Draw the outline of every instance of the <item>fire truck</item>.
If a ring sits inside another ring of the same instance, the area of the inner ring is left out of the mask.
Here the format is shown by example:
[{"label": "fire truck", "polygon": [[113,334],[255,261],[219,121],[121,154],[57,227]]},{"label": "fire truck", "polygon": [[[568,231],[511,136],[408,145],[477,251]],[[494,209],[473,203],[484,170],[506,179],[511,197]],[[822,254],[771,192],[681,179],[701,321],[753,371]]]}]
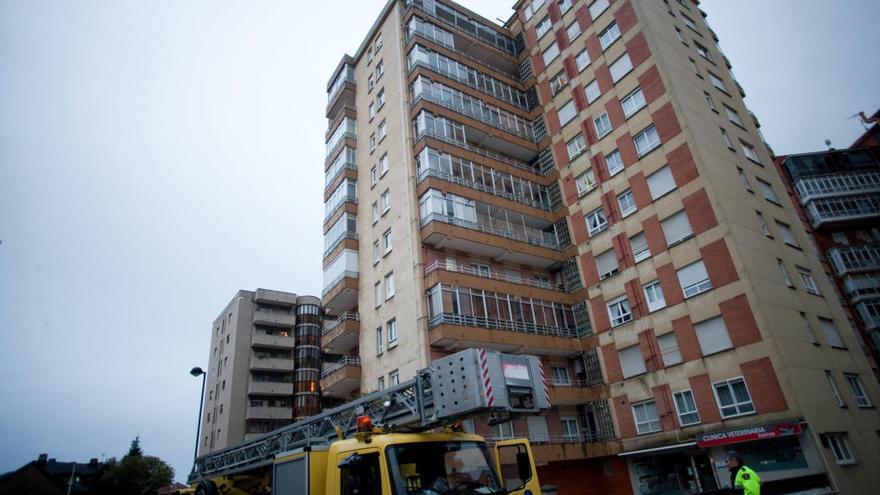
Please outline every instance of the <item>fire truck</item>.
[{"label": "fire truck", "polygon": [[434,361],[409,381],[362,397],[237,445],[198,457],[189,478],[189,486],[183,493],[201,495],[233,495],[256,494],[295,495],[539,495],[540,487],[528,439],[501,440],[489,447],[483,437],[463,431],[462,421],[478,417],[487,417],[490,425],[504,423],[521,416],[546,413],[551,404],[540,360],[533,356],[504,354],[480,349],[469,349]]}]

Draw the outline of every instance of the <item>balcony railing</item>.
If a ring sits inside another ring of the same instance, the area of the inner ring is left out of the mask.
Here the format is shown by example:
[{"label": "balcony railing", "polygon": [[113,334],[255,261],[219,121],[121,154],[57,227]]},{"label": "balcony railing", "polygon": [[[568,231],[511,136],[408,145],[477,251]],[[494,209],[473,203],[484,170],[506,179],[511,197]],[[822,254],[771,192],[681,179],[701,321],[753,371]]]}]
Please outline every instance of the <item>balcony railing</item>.
[{"label": "balcony railing", "polygon": [[870,194],[870,195],[827,198],[816,199],[807,204],[806,210],[815,229],[824,224],[832,222],[851,221],[880,216],[880,194]]},{"label": "balcony railing", "polygon": [[464,178],[445,173],[435,169],[428,168],[422,170],[418,176],[418,184],[430,176],[444,181],[460,185],[478,191],[483,192],[529,206],[550,212],[552,209],[549,204],[533,200],[523,196],[512,194],[501,189],[493,187],[489,187],[481,183],[464,179]]},{"label": "balcony railing", "polygon": [[551,378],[549,381],[549,385],[552,387],[568,387],[587,388],[593,386],[585,380],[577,378]]},{"label": "balcony railing", "polygon": [[472,145],[463,140],[459,140],[447,135],[441,134],[429,129],[417,130],[416,141],[428,137],[454,145],[463,149],[486,157],[521,169],[526,171],[540,175],[546,175],[541,170],[539,166],[529,164],[529,163],[515,159],[488,149]]},{"label": "balcony railing", "polygon": [[341,153],[327,170],[325,174],[325,193],[340,174],[345,170],[350,170],[357,171],[356,160],[356,150],[352,148],[347,148]]},{"label": "balcony railing", "polygon": [[326,150],[326,154],[325,158],[329,158],[346,137],[356,139],[356,125],[354,119],[347,117],[339,123],[339,124],[331,136],[327,141],[325,146]]},{"label": "balcony railing", "polygon": [[805,204],[811,200],[823,197],[863,193],[880,192],[880,172],[872,172],[853,173],[808,177],[800,178],[794,186],[800,201]]},{"label": "balcony railing", "polygon": [[496,48],[512,56],[517,56],[517,52],[514,40],[495,29],[469,18],[460,12],[433,0],[407,0],[407,6],[412,6],[427,14],[453,29],[464,33]]},{"label": "balcony railing", "polygon": [[346,192],[346,193],[330,199],[330,202],[325,205],[325,214],[324,221],[329,220],[343,204],[347,202],[357,204],[357,200],[356,193]]},{"label": "balcony railing", "polygon": [[854,246],[835,247],[828,251],[828,257],[831,261],[837,275],[843,275],[852,272],[880,270],[880,246],[874,245],[852,245]]},{"label": "balcony railing", "polygon": [[337,371],[349,366],[361,367],[361,362],[359,357],[353,357],[347,356],[337,362],[332,364],[322,371],[321,378],[325,378],[331,375]]},{"label": "balcony railing", "polygon": [[871,299],[859,302],[856,306],[857,311],[864,322],[867,330],[871,330],[880,328],[880,299]]},{"label": "balcony railing", "polygon": [[555,284],[545,281],[529,277],[508,275],[507,273],[498,272],[490,270],[488,271],[482,270],[469,266],[458,264],[450,264],[443,260],[436,260],[425,267],[425,277],[439,270],[465,274],[495,280],[509,282],[539,288],[563,291],[565,290],[564,285],[560,283]]},{"label": "balcony railing", "polygon": [[538,246],[556,250],[560,249],[559,242],[553,234],[529,227],[520,227],[524,232],[516,232],[504,230],[487,225],[451,216],[438,213],[430,213],[421,219],[421,228],[433,221],[437,221],[506,238]]},{"label": "balcony railing", "polygon": [[554,326],[539,325],[531,323],[491,319],[483,317],[472,316],[447,313],[442,313],[434,316],[429,320],[429,328],[434,328],[441,325],[453,325],[474,327],[487,329],[544,335],[558,337],[577,337],[577,329]]},{"label": "balcony railing", "polygon": [[354,69],[350,65],[346,65],[339,74],[328,92],[328,103],[333,101],[334,98],[346,82],[355,83]]},{"label": "balcony railing", "polygon": [[356,232],[343,231],[334,241],[330,243],[328,247],[325,250],[323,254],[325,257],[329,254],[342,242],[347,239],[357,240],[358,236]]},{"label": "balcony railing", "polygon": [[844,278],[843,284],[845,292],[850,299],[855,300],[867,297],[876,297],[880,296],[880,276],[852,276]]},{"label": "balcony railing", "polygon": [[359,315],[357,312],[353,312],[347,311],[342,314],[337,318],[331,322],[327,323],[324,327],[322,331],[322,335],[325,335],[331,332],[341,324],[347,321],[359,321]]},{"label": "balcony railing", "polygon": [[329,284],[322,290],[322,297],[328,293],[342,281],[346,278],[353,278],[357,279],[360,274],[356,271],[345,271],[338,276]]}]

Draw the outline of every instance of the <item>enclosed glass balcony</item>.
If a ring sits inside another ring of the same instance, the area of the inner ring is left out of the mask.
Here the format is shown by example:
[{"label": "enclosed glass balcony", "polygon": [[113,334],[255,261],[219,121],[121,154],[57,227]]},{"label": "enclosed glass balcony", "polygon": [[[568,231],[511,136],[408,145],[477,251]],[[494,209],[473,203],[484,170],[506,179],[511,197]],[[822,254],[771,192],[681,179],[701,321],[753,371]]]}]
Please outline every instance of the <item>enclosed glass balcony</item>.
[{"label": "enclosed glass balcony", "polygon": [[814,176],[801,178],[795,184],[795,189],[800,200],[804,204],[818,198],[857,194],[880,192],[880,172],[876,171],[835,175]]},{"label": "enclosed glass balcony", "polygon": [[354,119],[347,117],[342,120],[326,143],[326,158],[330,157],[337,146],[344,138],[348,137],[356,140],[356,124]]},{"label": "enclosed glass balcony", "polygon": [[357,239],[357,218],[354,214],[344,213],[324,235],[324,239],[325,247],[324,256],[330,254],[344,239]]},{"label": "enclosed glass balcony", "polygon": [[866,298],[875,298],[880,297],[880,275],[847,276],[843,280],[844,291],[851,300],[856,301]]},{"label": "enclosed glass balcony", "polygon": [[349,65],[345,65],[328,91],[328,104],[332,102],[335,97],[347,82],[354,84],[355,82],[355,75],[353,67]]},{"label": "enclosed glass balcony", "polygon": [[464,33],[484,43],[494,47],[514,57],[518,55],[518,50],[514,40],[492,26],[487,25],[460,12],[448,6],[433,0],[407,0],[405,5],[414,7],[438,20],[445,25],[459,32]]},{"label": "enclosed glass balcony", "polygon": [[355,149],[346,146],[326,171],[325,174],[325,189],[332,185],[336,178],[346,169],[355,171],[357,170],[356,161],[357,154]]},{"label": "enclosed glass balcony", "polygon": [[846,222],[866,219],[880,216],[880,194],[866,194],[866,195],[842,197],[824,198],[814,200],[807,204],[805,208],[811,220],[812,226],[816,228],[835,222]]},{"label": "enclosed glass balcony", "polygon": [[549,276],[542,278],[537,278],[525,276],[518,272],[514,274],[509,271],[501,271],[493,270],[484,265],[468,265],[456,263],[451,263],[446,260],[435,260],[426,266],[425,271],[425,277],[437,271],[445,271],[464,274],[498,281],[514,283],[520,285],[525,285],[530,287],[560,291],[565,291],[565,285],[555,277],[556,281]]},{"label": "enclosed glass balcony", "polygon": [[848,273],[866,271],[880,270],[880,248],[876,245],[853,245],[849,246],[836,247],[828,251],[828,257],[831,261],[837,275],[843,275]]},{"label": "enclosed glass balcony", "polygon": [[336,211],[344,202],[357,203],[357,182],[358,181],[346,178],[334,191],[325,203],[325,221],[331,218]]}]

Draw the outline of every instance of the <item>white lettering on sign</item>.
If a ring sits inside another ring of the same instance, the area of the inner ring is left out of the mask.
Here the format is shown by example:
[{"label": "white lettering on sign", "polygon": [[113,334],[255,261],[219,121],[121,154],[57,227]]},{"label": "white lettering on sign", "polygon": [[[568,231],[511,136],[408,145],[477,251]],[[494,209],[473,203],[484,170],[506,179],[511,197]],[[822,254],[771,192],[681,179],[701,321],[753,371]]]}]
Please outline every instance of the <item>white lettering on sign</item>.
[{"label": "white lettering on sign", "polygon": [[506,378],[509,378],[525,380],[529,380],[529,375],[527,366],[523,364],[503,363],[503,373]]}]

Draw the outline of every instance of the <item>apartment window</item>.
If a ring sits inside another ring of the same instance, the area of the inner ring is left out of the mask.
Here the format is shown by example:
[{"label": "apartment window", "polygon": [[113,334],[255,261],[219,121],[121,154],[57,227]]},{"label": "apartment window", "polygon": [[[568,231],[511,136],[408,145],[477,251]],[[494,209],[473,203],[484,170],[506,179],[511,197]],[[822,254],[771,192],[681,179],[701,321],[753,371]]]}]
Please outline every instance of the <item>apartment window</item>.
[{"label": "apartment window", "polygon": [[647,177],[647,182],[649,190],[651,194],[652,200],[656,200],[668,193],[676,188],[675,181],[669,166],[665,165]]},{"label": "apartment window", "polygon": [[598,84],[597,80],[594,80],[585,87],[585,93],[589,104],[591,104],[598,99],[601,95],[601,91]]},{"label": "apartment window", "polygon": [[637,151],[640,158],[656,148],[661,144],[659,135],[654,125],[652,125],[635,136],[634,136],[633,140]]},{"label": "apartment window", "polygon": [[727,116],[729,121],[740,127],[745,127],[738,113],[734,110],[726,105],[723,105]]},{"label": "apartment window", "polygon": [[384,106],[385,102],[385,95],[384,88],[377,93],[377,110],[382,108]]},{"label": "apartment window", "polygon": [[834,398],[837,405],[842,408],[846,407],[846,405],[842,398],[834,380],[833,376],[831,372],[826,370],[825,373],[826,379],[832,392]]},{"label": "apartment window", "polygon": [[376,113],[375,105],[371,102],[368,107],[369,119],[371,120],[375,117]]},{"label": "apartment window", "polygon": [[612,177],[622,170],[624,169],[624,165],[620,151],[616,149],[608,155],[605,155],[605,159],[609,174]]},{"label": "apartment window", "polygon": [[801,267],[797,267],[798,274],[806,291],[811,294],[816,295],[821,295],[817,285],[811,274],[810,270]]},{"label": "apartment window", "polygon": [[677,37],[682,43],[687,44],[684,36],[682,31],[677,27],[674,27]]},{"label": "apartment window", "polygon": [[579,196],[582,196],[596,187],[596,183],[594,178],[594,174],[592,169],[588,169],[587,171],[581,174],[575,178],[575,183]]},{"label": "apartment window", "polygon": [[845,433],[826,433],[823,436],[828,445],[832,451],[836,461],[840,465],[855,464],[855,459],[847,442]]},{"label": "apartment window", "polygon": [[589,12],[593,21],[595,21],[601,13],[605,11],[609,6],[609,0],[597,0],[589,5]]},{"label": "apartment window", "polygon": [[383,39],[381,33],[377,36],[377,38],[374,45],[374,53],[378,53],[378,51],[382,48],[383,44]]},{"label": "apartment window", "polygon": [[698,52],[700,56],[709,61],[713,61],[712,60],[710,53],[707,48],[703,46],[696,42],[694,42],[695,45]]},{"label": "apartment window", "polygon": [[484,278],[491,278],[492,271],[490,266],[482,264],[474,263],[470,265],[471,269],[474,274]]},{"label": "apartment window", "polygon": [[789,225],[778,221],[776,221],[777,230],[779,231],[785,243],[790,246],[797,248],[799,246]]},{"label": "apartment window", "polygon": [[607,307],[611,321],[612,326],[617,326],[623,324],[632,320],[632,314],[630,305],[626,296],[624,295],[611,300],[607,303]]},{"label": "apartment window", "polygon": [[683,23],[689,28],[695,31],[698,31],[695,24],[693,20],[682,14]]},{"label": "apartment window", "polygon": [[376,137],[376,133],[371,133],[369,140],[369,144],[370,150],[371,152],[375,151],[377,143]]},{"label": "apartment window", "polygon": [[380,60],[377,64],[375,68],[376,80],[377,81],[381,78],[384,73],[384,65],[382,60]]},{"label": "apartment window", "polygon": [[784,263],[782,259],[777,258],[777,263],[785,284],[790,288],[796,288],[790,277]]},{"label": "apartment window", "polygon": [[708,72],[711,84],[717,89],[721,90],[723,92],[728,93],[728,90],[723,80],[710,71]]},{"label": "apartment window", "polygon": [[849,241],[847,235],[844,233],[839,232],[835,232],[832,235],[833,242],[844,245],[848,245]]},{"label": "apartment window", "polygon": [[780,205],[779,200],[771,184],[768,183],[760,179],[756,179],[759,187],[758,187],[762,194],[765,199],[775,204]]},{"label": "apartment window", "polygon": [[549,17],[545,17],[536,27],[536,34],[538,39],[542,38],[547,32],[551,29],[552,23]]},{"label": "apartment window", "polygon": [[380,244],[378,240],[377,240],[373,242],[373,263],[376,264],[380,260],[381,254]]},{"label": "apartment window", "polygon": [[578,134],[576,137],[566,143],[567,151],[569,156],[569,160],[572,160],[587,150],[587,146],[583,134]]},{"label": "apartment window", "polygon": [[699,260],[676,271],[678,279],[684,295],[685,299],[692,297],[712,289],[712,285],[707,272],[703,261]]},{"label": "apartment window", "polygon": [[381,391],[385,389],[385,378],[383,377],[379,377],[378,380],[377,386],[379,391]]},{"label": "apartment window", "polygon": [[692,237],[692,230],[684,210],[683,210],[665,219],[660,223],[668,246],[672,246]]},{"label": "apartment window", "polygon": [[836,348],[846,348],[841,338],[839,333],[832,320],[824,318],[819,318],[820,327],[829,345]]},{"label": "apartment window", "polygon": [[375,201],[372,204],[372,219],[374,223],[378,221],[379,217],[379,210],[378,203],[379,202]]},{"label": "apartment window", "polygon": [[732,348],[732,344],[722,316],[718,316],[694,325],[695,330],[702,353],[706,356]]},{"label": "apartment window", "polygon": [[393,272],[389,273],[385,276],[386,296],[386,300],[391,299],[395,294]]},{"label": "apartment window", "polygon": [[611,64],[609,68],[613,82],[616,83],[632,70],[633,68],[632,62],[627,52],[612,64]]},{"label": "apartment window", "polygon": [[381,175],[384,175],[389,169],[389,161],[387,153],[384,153],[380,159],[380,171]]},{"label": "apartment window", "polygon": [[717,112],[717,108],[713,98],[712,97],[709,93],[704,91],[704,97],[707,104],[710,109]]},{"label": "apartment window", "polygon": [[390,193],[387,189],[381,194],[382,213],[383,215],[390,210]]},{"label": "apartment window", "polygon": [[755,148],[750,144],[740,140],[741,147],[743,152],[748,159],[759,164],[760,164],[760,160],[756,153]]},{"label": "apartment window", "polygon": [[679,421],[681,427],[698,424],[700,423],[700,417],[695,402],[693,394],[691,390],[684,390],[673,394],[675,406]]},{"label": "apartment window", "polygon": [[737,167],[737,172],[741,182],[744,188],[749,192],[753,192],[752,188],[747,175],[742,168]]},{"label": "apartment window", "polygon": [[606,217],[604,212],[604,208],[600,207],[587,215],[586,221],[590,237],[592,237],[606,229],[608,225]]},{"label": "apartment window", "polygon": [[637,434],[645,434],[660,431],[661,427],[659,418],[657,414],[656,405],[654,400],[647,401],[632,405],[633,414],[635,419]]},{"label": "apartment window", "polygon": [[374,283],[374,303],[375,307],[379,307],[382,303],[383,299],[382,294],[381,280]]},{"label": "apartment window", "polygon": [[642,357],[640,346],[637,344],[620,350],[618,353],[624,378],[630,378],[630,377],[646,373],[645,363]]},{"label": "apartment window", "polygon": [[675,336],[674,332],[670,332],[657,338],[658,344],[661,351],[661,355],[663,362],[666,367],[672,366],[684,362],[680,352],[677,340]]},{"label": "apartment window", "polygon": [[602,138],[612,131],[612,126],[607,112],[603,112],[600,116],[594,119],[594,123],[598,138],[600,139]]},{"label": "apartment window", "polygon": [[524,14],[527,21],[545,4],[545,0],[532,0],[525,5],[524,10]]},{"label": "apartment window", "polygon": [[513,421],[507,421],[509,422],[499,423],[492,426],[492,435],[496,440],[513,438],[514,436]]},{"label": "apartment window", "polygon": [[557,113],[560,121],[561,125],[564,126],[573,119],[577,115],[577,111],[573,100],[569,100],[566,104],[559,108]]},{"label": "apartment window", "polygon": [[580,72],[590,65],[591,61],[588,51],[584,49],[575,57],[575,61],[578,72]]},{"label": "apartment window", "polygon": [[568,36],[569,42],[577,38],[581,33],[581,29],[578,21],[575,21],[566,28],[566,32]]},{"label": "apartment window", "polygon": [[390,385],[392,386],[396,386],[400,383],[398,370],[394,370],[389,373],[389,377]]},{"label": "apartment window", "polygon": [[378,129],[379,135],[379,141],[383,140],[387,135],[387,126],[386,121],[383,120],[379,125]]},{"label": "apartment window", "polygon": [[613,44],[621,35],[620,30],[616,23],[617,22],[612,22],[609,26],[599,33],[599,40],[603,51]]},{"label": "apartment window", "polygon": [[567,385],[571,383],[568,368],[564,367],[556,366],[551,367],[552,376],[553,384],[560,384]]},{"label": "apartment window", "polygon": [[375,166],[371,167],[370,174],[371,186],[374,186],[378,181],[378,171],[376,166],[374,165]]},{"label": "apartment window", "polygon": [[609,278],[619,272],[619,268],[614,250],[613,249],[609,249],[596,257],[597,268],[601,279]]},{"label": "apartment window", "polygon": [[756,215],[763,234],[769,238],[773,237],[765,220],[763,214],[759,211],[755,211]]},{"label": "apartment window", "polygon": [[723,418],[728,418],[755,413],[755,409],[753,404],[744,379],[740,377],[728,380],[717,382],[713,384],[720,412]]},{"label": "apartment window", "polygon": [[568,442],[580,442],[581,440],[580,429],[577,418],[571,417],[561,417],[560,419],[563,437],[564,440]]},{"label": "apartment window", "polygon": [[374,82],[372,74],[371,73],[368,77],[367,84],[368,82],[368,93],[371,92],[374,87]]},{"label": "apartment window", "polygon": [[640,232],[634,236],[629,238],[631,249],[635,262],[637,263],[651,257],[652,253],[650,251],[644,232]]},{"label": "apartment window", "polygon": [[558,57],[560,51],[558,46],[555,40],[542,54],[545,66],[549,65],[550,63]]},{"label": "apartment window", "polygon": [[384,250],[384,254],[389,254],[392,250],[392,233],[391,229],[384,232],[382,237],[383,241]]},{"label": "apartment window", "polygon": [[845,378],[853,394],[853,397],[858,407],[867,408],[873,406],[868,396],[858,375],[854,374],[844,374]]},{"label": "apartment window", "polygon": [[641,109],[646,105],[646,101],[642,89],[638,88],[620,101],[626,119],[630,117]]},{"label": "apartment window", "polygon": [[808,316],[803,312],[799,312],[802,319],[802,322],[807,331],[809,337],[812,343],[817,345],[819,344],[818,340],[816,336],[815,330]]},{"label": "apartment window", "polygon": [[550,85],[553,96],[554,95],[558,94],[568,83],[567,75],[563,69],[550,81]]},{"label": "apartment window", "polygon": [[632,191],[628,190],[617,196],[617,198],[622,216],[625,217],[635,212],[637,208]]},{"label": "apartment window", "polygon": [[384,336],[382,327],[376,327],[377,356],[384,353]]},{"label": "apartment window", "polygon": [[659,280],[655,280],[643,286],[643,288],[648,306],[649,311],[652,312],[663,308],[667,305],[664,296]]},{"label": "apartment window", "polygon": [[559,0],[558,4],[561,14],[565,14],[571,8],[573,4],[573,0]]},{"label": "apartment window", "polygon": [[389,349],[396,346],[398,337],[397,332],[397,327],[396,318],[393,318],[386,323],[388,344]]},{"label": "apartment window", "polygon": [[696,75],[701,78],[703,77],[700,72],[699,68],[696,63],[693,59],[689,58],[689,62],[695,74]]}]

